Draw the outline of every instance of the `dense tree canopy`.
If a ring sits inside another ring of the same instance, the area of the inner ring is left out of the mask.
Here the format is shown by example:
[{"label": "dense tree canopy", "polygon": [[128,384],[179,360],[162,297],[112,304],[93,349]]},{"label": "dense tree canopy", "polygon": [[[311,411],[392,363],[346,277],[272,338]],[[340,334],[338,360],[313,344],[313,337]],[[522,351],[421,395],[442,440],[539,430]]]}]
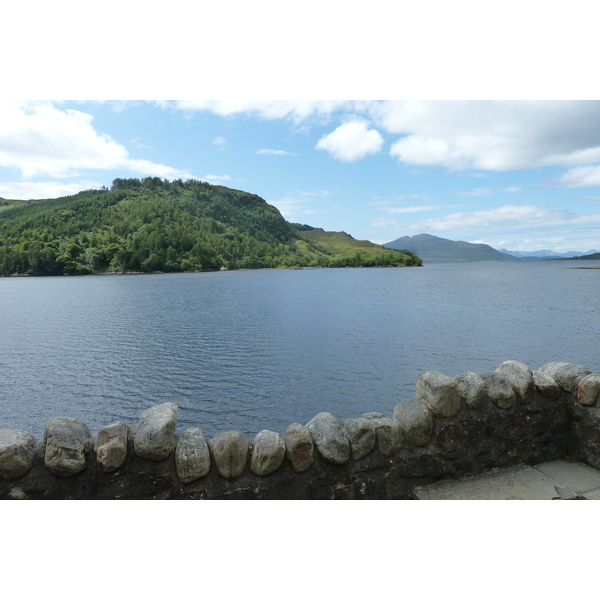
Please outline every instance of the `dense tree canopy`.
[{"label": "dense tree canopy", "polygon": [[341,254],[322,240],[314,241],[287,222],[275,208],[256,195],[194,180],[169,182],[150,177],[143,179],[116,179],[111,189],[91,190],[63,198],[29,202],[0,210],[0,275],[22,274],[39,275],[84,274],[95,272],[166,272],[250,268],[328,266],[362,266],[420,264],[420,259],[407,253],[378,248],[377,252]]}]

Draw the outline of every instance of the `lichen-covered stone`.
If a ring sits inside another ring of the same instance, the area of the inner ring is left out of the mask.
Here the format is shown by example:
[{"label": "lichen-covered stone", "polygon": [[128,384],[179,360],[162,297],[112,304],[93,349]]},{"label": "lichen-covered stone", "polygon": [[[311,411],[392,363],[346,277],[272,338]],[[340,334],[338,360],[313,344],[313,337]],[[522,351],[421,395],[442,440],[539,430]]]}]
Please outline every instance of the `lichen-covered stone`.
[{"label": "lichen-covered stone", "polygon": [[314,464],[314,444],[312,436],[308,428],[298,423],[294,423],[289,425],[283,435],[283,439],[286,449],[286,456],[291,465],[294,472],[299,473],[307,471]]},{"label": "lichen-covered stone", "polygon": [[174,433],[176,428],[178,408],[174,403],[165,403],[151,407],[142,413],[134,438],[134,446],[135,452],[138,456],[159,462],[164,460],[173,452],[175,445]]},{"label": "lichen-covered stone", "polygon": [[416,386],[416,396],[417,400],[424,402],[428,405],[435,417],[446,418],[455,416],[459,412],[461,399],[458,389],[457,382],[452,378],[438,372],[428,371],[418,375]]},{"label": "lichen-covered stone", "polygon": [[402,427],[398,421],[390,418],[373,419],[376,433],[376,440],[377,446],[382,455],[386,457],[390,457],[399,451],[402,447],[404,443],[404,437]]},{"label": "lichen-covered stone", "polygon": [[496,372],[490,372],[480,375],[486,386],[489,399],[497,406],[502,409],[507,409],[513,407],[516,402],[516,397],[513,388],[505,378],[500,374]]},{"label": "lichen-covered stone", "polygon": [[552,362],[546,364],[539,369],[539,371],[555,380],[560,387],[567,392],[570,393],[575,391],[580,380],[587,375],[591,374],[591,371],[585,366],[562,362]]},{"label": "lichen-covered stone", "polygon": [[175,464],[177,476],[182,483],[190,483],[198,479],[205,477],[209,474],[211,466],[210,454],[207,442],[200,428],[195,427],[186,429],[178,439],[175,451]]},{"label": "lichen-covered stone", "polygon": [[252,445],[251,470],[255,475],[262,476],[268,475],[276,471],[281,465],[285,456],[286,447],[282,437],[278,433],[267,430],[262,430],[254,437]]},{"label": "lichen-covered stone", "polygon": [[65,417],[59,417],[50,421],[45,428],[44,443],[45,448],[44,459],[46,468],[53,474],[64,477],[73,476],[83,471],[86,467],[85,449],[90,439],[90,432],[86,424],[77,419]]},{"label": "lichen-covered stone", "polygon": [[428,444],[433,430],[434,421],[430,410],[427,405],[416,399],[399,403],[394,410],[394,419],[399,422],[407,441],[414,446],[418,447],[422,447]]},{"label": "lichen-covered stone", "polygon": [[466,407],[471,410],[475,410],[483,406],[488,399],[486,386],[481,377],[475,373],[471,372],[463,372],[455,377],[460,395],[464,402]]},{"label": "lichen-covered stone", "polygon": [[577,398],[579,403],[585,406],[594,406],[596,403],[600,394],[600,375],[596,374],[590,374],[582,378],[579,382],[577,389]]},{"label": "lichen-covered stone", "polygon": [[347,418],[342,421],[342,425],[346,429],[350,443],[352,456],[355,460],[359,460],[365,457],[374,449],[376,441],[376,433],[373,419],[367,418]]},{"label": "lichen-covered stone", "polygon": [[227,479],[232,479],[242,475],[246,466],[249,449],[249,442],[244,433],[240,431],[229,431],[217,435],[208,442],[213,455],[214,461],[221,476]]},{"label": "lichen-covered stone", "polygon": [[127,456],[128,428],[127,424],[123,422],[118,422],[105,427],[99,430],[96,442],[96,450],[97,460],[101,465],[104,472],[112,472],[118,469],[125,463]]},{"label": "lichen-covered stone", "polygon": [[535,369],[532,373],[534,384],[539,393],[546,398],[553,400],[557,400],[560,396],[560,388],[554,379],[547,375]]},{"label": "lichen-covered stone", "polygon": [[343,464],[347,462],[350,456],[350,443],[346,431],[333,415],[327,412],[322,412],[315,416],[306,426],[311,433],[318,451],[325,460],[334,464]]},{"label": "lichen-covered stone", "polygon": [[535,389],[533,377],[531,369],[526,365],[521,362],[514,360],[503,361],[497,368],[496,372],[503,376],[508,382],[514,390],[516,398],[523,404],[529,403],[533,398]]},{"label": "lichen-covered stone", "polygon": [[31,468],[33,464],[35,449],[37,442],[36,438],[27,432],[11,429],[0,429],[0,478],[4,479],[13,480],[21,477],[27,473]]}]

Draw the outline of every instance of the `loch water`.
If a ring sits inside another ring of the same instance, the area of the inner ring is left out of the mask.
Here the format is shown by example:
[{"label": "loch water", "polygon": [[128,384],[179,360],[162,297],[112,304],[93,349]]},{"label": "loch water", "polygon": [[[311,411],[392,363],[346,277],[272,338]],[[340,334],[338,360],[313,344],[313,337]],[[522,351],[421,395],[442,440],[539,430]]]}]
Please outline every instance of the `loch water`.
[{"label": "loch water", "polygon": [[550,361],[574,362],[599,372],[600,270],[573,267],[600,267],[599,261],[517,261],[513,262],[436,264],[415,268],[269,270],[153,275],[20,278],[0,278],[0,428],[24,429],[41,439],[46,423],[58,415],[82,419],[95,434],[101,427],[120,420],[134,426],[145,408],[167,401],[179,405],[178,432],[196,425],[208,436],[237,428],[251,437],[264,428],[282,433],[293,422],[305,424],[318,412],[329,411],[339,418],[354,417],[377,410],[391,416],[396,403],[413,398],[417,374],[428,369],[453,376],[462,371],[487,372],[508,358],[521,361],[534,369]]}]

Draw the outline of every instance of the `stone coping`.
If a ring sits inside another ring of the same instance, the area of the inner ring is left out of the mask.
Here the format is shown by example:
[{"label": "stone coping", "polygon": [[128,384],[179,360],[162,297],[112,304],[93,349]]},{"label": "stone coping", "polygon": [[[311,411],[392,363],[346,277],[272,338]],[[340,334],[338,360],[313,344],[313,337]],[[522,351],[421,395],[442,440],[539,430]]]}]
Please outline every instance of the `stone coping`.
[{"label": "stone coping", "polygon": [[[391,417],[373,412],[340,421],[331,413],[321,412],[304,425],[293,423],[282,434],[263,429],[250,441],[242,431],[228,431],[207,439],[198,426],[187,429],[179,436],[175,435],[178,407],[168,402],[146,409],[135,428],[119,421],[102,428],[94,439],[85,423],[68,417],[57,417],[47,424],[42,442],[22,430],[0,429],[0,497],[64,497],[94,497],[119,497],[113,490],[120,485],[125,491],[120,497],[240,497],[272,497],[294,498],[345,497],[411,497],[408,488],[445,478],[478,473],[488,468],[557,459],[574,447],[585,463],[600,462],[600,418],[597,401],[600,391],[600,376],[584,366],[554,361],[534,371],[519,361],[511,360],[501,363],[496,370],[479,375],[468,371],[452,377],[431,370],[418,375],[414,399],[398,403]],[[132,483],[147,477],[154,480],[157,492],[153,496],[150,482],[142,494]]]}]

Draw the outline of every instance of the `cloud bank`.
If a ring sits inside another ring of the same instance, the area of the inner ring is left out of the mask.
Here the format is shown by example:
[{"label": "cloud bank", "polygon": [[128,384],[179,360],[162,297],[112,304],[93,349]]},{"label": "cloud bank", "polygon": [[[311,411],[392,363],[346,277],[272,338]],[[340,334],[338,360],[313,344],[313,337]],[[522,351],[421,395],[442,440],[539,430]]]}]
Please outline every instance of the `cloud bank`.
[{"label": "cloud bank", "polygon": [[318,140],[316,148],[327,151],[339,161],[352,162],[381,151],[383,144],[382,132],[393,138],[389,153],[401,163],[418,167],[440,167],[453,171],[487,171],[498,172],[549,167],[563,167],[568,170],[551,182],[555,187],[582,187],[600,185],[600,103],[596,101],[309,101],[267,101],[238,99],[166,102],[160,105],[187,111],[206,110],[222,116],[250,115],[265,119],[287,119],[297,124],[317,119],[320,123],[343,122],[338,127]]},{"label": "cloud bank", "polygon": [[122,169],[144,175],[172,179],[193,177],[188,172],[150,161],[130,158],[127,149],[105,134],[97,132],[94,128],[92,115],[73,109],[61,110],[50,103],[14,103],[0,105],[0,166],[18,169],[25,179],[42,176],[61,178],[78,176],[80,170],[99,170]]}]

